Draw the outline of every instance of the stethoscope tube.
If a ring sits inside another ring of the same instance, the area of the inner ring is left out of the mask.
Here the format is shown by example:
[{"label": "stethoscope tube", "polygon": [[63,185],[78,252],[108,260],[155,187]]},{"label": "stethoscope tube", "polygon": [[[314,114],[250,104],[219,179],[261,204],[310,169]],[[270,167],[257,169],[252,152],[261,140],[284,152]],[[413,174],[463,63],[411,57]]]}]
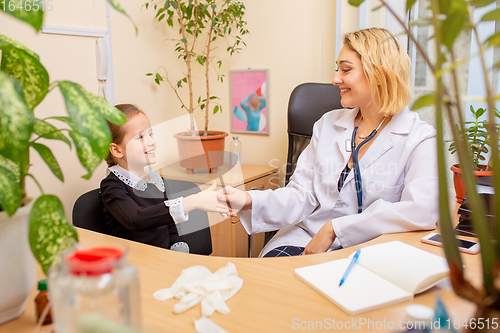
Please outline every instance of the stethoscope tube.
[{"label": "stethoscope tube", "polygon": [[358,123],[355,127],[352,134],[351,142],[351,146],[353,165],[354,176],[356,192],[357,196],[358,208],[358,214],[362,212],[363,197],[362,182],[359,166],[358,158],[358,154],[361,147],[375,137],[379,128],[380,128],[383,122],[385,121],[386,117],[384,118],[377,128],[372,131],[368,137],[367,137],[356,147],[355,139],[359,124],[361,120],[361,118]]}]

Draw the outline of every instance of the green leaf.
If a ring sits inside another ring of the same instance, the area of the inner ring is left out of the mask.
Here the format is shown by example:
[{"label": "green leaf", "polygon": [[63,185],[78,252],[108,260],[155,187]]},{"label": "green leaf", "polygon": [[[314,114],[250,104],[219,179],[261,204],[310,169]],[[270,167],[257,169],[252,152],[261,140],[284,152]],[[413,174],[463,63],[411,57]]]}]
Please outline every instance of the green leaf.
[{"label": "green leaf", "polygon": [[495,46],[500,45],[500,31],[499,31],[490,36],[487,40],[488,44],[488,46]]},{"label": "green leaf", "polygon": [[146,76],[152,76],[154,74],[152,73],[147,73]]},{"label": "green leaf", "polygon": [[[36,11],[32,2],[28,2],[25,0],[11,0],[9,1],[5,1],[0,8],[12,16],[33,26],[37,31],[41,30],[43,19],[44,9],[43,5],[39,5],[38,9]],[[14,11],[11,11],[12,7],[14,7]],[[27,7],[29,3],[30,7]]]},{"label": "green leaf", "polygon": [[350,4],[357,7],[360,5],[365,1],[363,0],[350,0],[348,1],[349,3]]},{"label": "green leaf", "polygon": [[500,20],[500,8],[498,8],[485,14],[481,19],[481,21],[496,21]]},{"label": "green leaf", "polygon": [[449,50],[451,49],[455,40],[461,31],[467,20],[467,6],[464,0],[452,0],[451,5],[448,9],[447,16],[443,24],[442,35],[443,33],[443,42]]},{"label": "green leaf", "polygon": [[184,38],[182,38],[181,41],[182,43],[186,44],[189,42]]},{"label": "green leaf", "polygon": [[17,180],[18,179],[19,181],[21,173],[19,165],[9,159],[8,159],[2,155],[0,155],[0,167],[3,167],[10,171],[12,173],[13,173]]},{"label": "green leaf", "polygon": [[17,163],[21,156],[28,146],[28,142],[30,138],[35,120],[33,114],[26,105],[23,98],[23,89],[21,85],[16,79],[1,71],[0,72],[0,154]]},{"label": "green leaf", "polygon": [[424,95],[418,98],[413,104],[410,109],[414,111],[423,107],[430,106],[428,105],[433,105],[435,102],[435,96],[432,94],[427,94],[429,95]]},{"label": "green leaf", "polygon": [[476,7],[477,8],[483,7],[488,5],[496,1],[497,0],[472,0],[471,3],[471,5]]},{"label": "green leaf", "polygon": [[37,151],[46,163],[57,178],[62,182],[64,182],[64,178],[61,170],[58,163],[50,149],[44,145],[36,143],[31,143],[32,147]]},{"label": "green leaf", "polygon": [[107,0],[108,3],[119,12],[123,14],[127,17],[128,17],[134,26],[136,34],[137,36],[138,32],[138,28],[137,27],[131,18],[126,12],[124,8],[119,4],[117,0]]},{"label": "green leaf", "polygon": [[416,0],[407,0],[406,7],[406,11],[409,11],[414,4],[415,4]]},{"label": "green leaf", "polygon": [[49,77],[46,70],[39,60],[38,56],[19,43],[11,43],[10,39],[0,36],[0,47],[2,51],[1,70],[19,80],[24,89],[24,98],[28,107],[32,110],[40,103],[48,92],[49,84]]},{"label": "green leaf", "polygon": [[64,98],[67,110],[71,118],[73,123],[80,133],[89,139],[93,151],[102,159],[108,155],[109,149],[109,145],[112,139],[110,130],[107,123],[98,111],[94,109],[96,106],[94,101],[89,101],[87,92],[79,85],[68,81],[60,81],[59,86],[62,94]]},{"label": "green leaf", "polygon": [[47,274],[48,268],[60,260],[60,254],[78,241],[78,237],[76,231],[67,221],[62,203],[56,196],[50,195],[43,195],[38,198],[33,207],[30,216],[30,221],[29,238],[32,251],[42,268],[45,274]]},{"label": "green leaf", "polygon": [[84,179],[89,179],[96,167],[100,164],[102,160],[93,150],[88,139],[79,133],[75,131],[70,131],[69,133],[72,139],[77,150],[77,155],[83,167],[88,171],[87,175],[83,176]]},{"label": "green leaf", "polygon": [[120,126],[125,124],[126,120],[126,116],[118,109],[111,105],[104,99],[91,93],[79,86],[85,96],[90,104],[92,109],[96,111],[103,117],[110,122]]},{"label": "green leaf", "polygon": [[0,204],[3,209],[11,216],[15,213],[21,202],[23,195],[16,176],[12,172],[6,168],[0,165]]},{"label": "green leaf", "polygon": [[219,105],[217,105],[214,107],[213,114],[216,114],[219,110]]},{"label": "green leaf", "polygon": [[51,124],[43,120],[37,119],[35,119],[35,123],[34,125],[33,132],[34,132],[41,137],[48,139],[59,140],[64,142],[68,144],[71,149],[71,143],[67,137],[61,133],[61,131]]}]

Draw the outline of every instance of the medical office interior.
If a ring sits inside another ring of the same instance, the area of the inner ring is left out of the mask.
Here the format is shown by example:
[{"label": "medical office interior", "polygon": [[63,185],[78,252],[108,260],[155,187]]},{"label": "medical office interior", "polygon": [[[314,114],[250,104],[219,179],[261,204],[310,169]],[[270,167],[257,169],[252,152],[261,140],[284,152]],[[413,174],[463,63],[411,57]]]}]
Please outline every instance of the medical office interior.
[{"label": "medical office interior", "polygon": [[[359,7],[353,7],[345,0],[248,0],[243,2],[245,6],[244,18],[249,34],[242,36],[245,45],[240,52],[231,55],[221,52],[222,67],[217,71],[224,76],[223,82],[212,81],[211,94],[219,97],[222,111],[210,116],[209,129],[228,132],[224,150],[229,151],[233,136],[238,136],[242,146],[243,166],[267,167],[268,183],[273,188],[284,187],[287,162],[288,137],[287,130],[287,111],[290,94],[298,85],[308,82],[331,83],[336,70],[335,62],[342,47],[342,37],[344,33],[371,27],[385,28],[395,34],[407,48],[412,62],[412,86],[413,100],[435,89],[432,75],[395,18],[384,8],[372,10],[380,5],[379,0],[367,0]],[[177,119],[185,119],[186,113],[166,81],[156,85],[154,77],[146,75],[166,68],[170,77],[176,78],[185,71],[184,65],[173,50],[171,38],[178,38],[173,29],[156,19],[154,10],[145,8],[144,1],[118,0],[130,18],[113,9],[105,0],[44,0],[47,4],[41,33],[35,32],[33,28],[5,14],[1,14],[0,31],[28,47],[40,56],[40,61],[47,68],[51,81],[66,80],[78,83],[90,92],[105,97],[111,105],[127,103],[134,104],[145,112],[153,126]],[[45,140],[58,161],[64,174],[64,183],[58,180],[37,154],[32,155],[33,164],[42,166],[32,170],[46,192],[60,197],[70,223],[74,202],[84,193],[97,188],[107,173],[107,165],[103,160],[89,180],[82,178],[87,172],[78,161],[76,152],[63,142]],[[232,132],[229,78],[230,71],[267,70],[267,131],[265,135]],[[485,104],[473,97],[481,94],[482,80],[477,74],[480,63],[472,60],[460,71],[464,99],[462,109],[468,110],[470,105],[483,108]],[[67,116],[62,95],[52,91],[37,108],[37,117]],[[288,319],[286,325],[273,331],[293,331],[304,329],[313,321],[322,320],[315,317],[290,317],[283,314],[275,317]],[[230,257],[209,265],[222,267],[236,255],[239,246],[230,248],[213,244],[214,248]],[[459,36],[462,56],[477,52],[470,36]],[[418,110],[419,117],[431,125],[435,123],[434,108],[427,107]],[[406,17],[406,1],[390,0],[388,2],[400,17]],[[427,40],[433,35],[429,28],[410,27],[419,40]],[[194,87],[201,88],[205,85],[203,66],[195,66],[193,74],[197,79]],[[450,314],[462,318],[474,316],[471,308],[465,305]],[[415,9],[408,13],[416,20],[426,9],[425,1],[418,0]],[[321,296],[295,277],[289,276],[314,295],[306,301],[312,306]],[[457,163],[457,156],[449,154],[446,160],[450,188],[452,183],[451,165]],[[236,324],[214,316],[213,320],[232,332]],[[407,319],[403,305],[398,310],[396,305],[390,318]],[[195,117],[198,130],[204,127],[204,113],[197,109]],[[27,192],[40,195],[39,187],[31,180],[27,180]],[[157,288],[145,286],[141,275],[141,293],[153,293]],[[498,71],[493,71],[492,90],[498,91]],[[487,54],[488,59],[497,63],[498,53],[496,49]],[[143,311],[154,311],[155,305],[143,303]],[[495,23],[487,23],[480,28],[495,31]],[[168,139],[169,149],[177,150],[174,139]],[[269,264],[265,264],[261,272],[273,274]],[[301,267],[322,261],[301,262],[295,267]],[[323,300],[334,312],[339,310],[327,300]],[[145,324],[152,331],[156,331],[158,324]],[[215,214],[208,215],[217,222],[224,220]],[[171,285],[174,280],[163,280],[164,287]],[[262,248],[261,239],[253,241],[255,246]],[[445,295],[445,301],[452,302],[455,296]],[[244,255],[250,240],[245,238]],[[15,330],[6,332],[25,332],[14,325]],[[434,308],[434,298],[426,304]],[[219,40],[217,47],[224,48],[225,44]],[[168,320],[179,318],[169,313]],[[240,303],[235,313],[243,309]],[[190,317],[200,317],[198,311]],[[342,313],[341,318],[353,318]],[[254,257],[260,249],[253,249]],[[380,329],[393,332],[397,329]],[[179,93],[186,95],[186,88]],[[440,253],[436,246],[433,253]],[[262,332],[271,331],[262,327]],[[345,257],[353,251],[345,252]]]}]

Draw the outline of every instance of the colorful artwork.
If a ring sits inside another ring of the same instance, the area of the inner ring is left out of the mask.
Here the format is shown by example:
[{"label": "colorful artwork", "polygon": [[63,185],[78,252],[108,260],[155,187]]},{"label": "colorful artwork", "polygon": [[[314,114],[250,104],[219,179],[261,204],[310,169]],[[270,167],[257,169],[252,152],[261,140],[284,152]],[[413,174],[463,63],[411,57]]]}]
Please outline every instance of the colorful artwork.
[{"label": "colorful artwork", "polygon": [[231,109],[231,132],[239,133],[258,134],[269,134],[268,117],[269,112],[268,101],[269,99],[267,86],[268,70],[245,70],[243,71],[230,71],[230,87]]}]

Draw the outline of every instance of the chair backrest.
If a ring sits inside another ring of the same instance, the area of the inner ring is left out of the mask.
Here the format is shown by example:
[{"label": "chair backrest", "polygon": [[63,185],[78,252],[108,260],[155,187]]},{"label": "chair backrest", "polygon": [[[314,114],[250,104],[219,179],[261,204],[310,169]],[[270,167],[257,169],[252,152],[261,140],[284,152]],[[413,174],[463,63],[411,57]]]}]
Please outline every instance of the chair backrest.
[{"label": "chair backrest", "polygon": [[[100,189],[95,189],[81,195],[76,201],[73,208],[73,225],[93,231],[109,235],[109,229],[106,223],[106,218],[100,193]],[[212,246],[210,228],[208,215],[205,211],[195,210],[190,212],[188,221],[177,224],[178,231],[183,237],[190,248],[190,253],[208,255],[212,253]],[[166,180],[166,184],[167,196],[175,198],[181,196],[185,197],[200,191],[199,187],[195,184],[190,182],[174,180]]]},{"label": "chair backrest", "polygon": [[338,87],[332,84],[320,83],[305,83],[296,87],[292,92],[289,100],[288,111],[288,135],[289,143],[288,147],[287,168],[285,182],[287,184],[295,169],[298,157],[309,143],[312,135],[314,123],[322,117],[326,112],[337,109],[343,108],[340,102],[340,91]]},{"label": "chair backrest", "polygon": [[95,189],[81,195],[76,201],[73,207],[72,217],[73,219],[73,225],[78,227],[105,234],[109,234],[109,229],[106,223],[106,217],[103,211],[103,204],[100,193],[100,189]]}]

